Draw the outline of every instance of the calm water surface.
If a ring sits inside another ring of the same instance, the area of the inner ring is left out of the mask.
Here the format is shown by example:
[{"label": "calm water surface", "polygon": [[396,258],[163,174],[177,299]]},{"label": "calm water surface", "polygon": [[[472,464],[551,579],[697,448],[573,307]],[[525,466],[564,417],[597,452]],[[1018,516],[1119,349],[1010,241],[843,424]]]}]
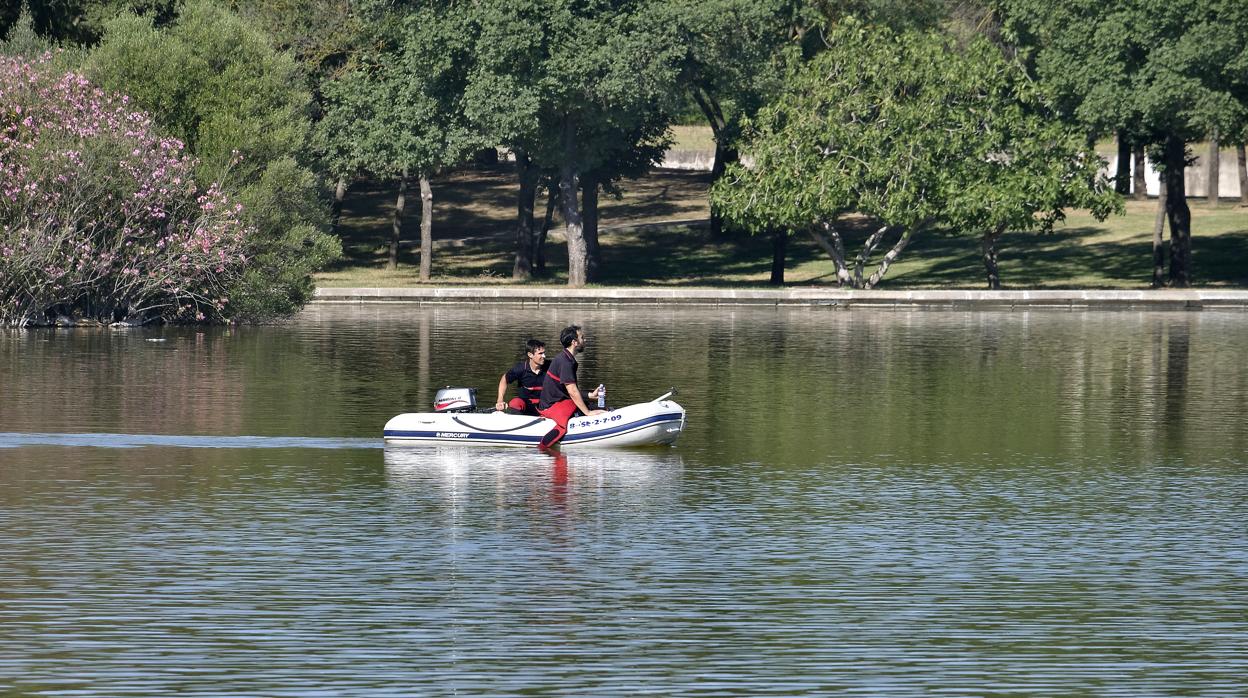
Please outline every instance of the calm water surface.
[{"label": "calm water surface", "polygon": [[[970,313],[797,310],[319,307],[290,326],[269,328],[0,331],[0,694],[65,696],[708,695],[1245,695],[1248,645],[1248,313]],[[445,383],[478,386],[484,404],[530,332],[551,342],[569,321],[585,325],[591,345],[581,365],[583,383],[605,382],[614,404],[649,400],[676,385],[689,427],[674,448],[541,455],[533,450],[381,447],[380,428],[393,413],[424,409]]]}]

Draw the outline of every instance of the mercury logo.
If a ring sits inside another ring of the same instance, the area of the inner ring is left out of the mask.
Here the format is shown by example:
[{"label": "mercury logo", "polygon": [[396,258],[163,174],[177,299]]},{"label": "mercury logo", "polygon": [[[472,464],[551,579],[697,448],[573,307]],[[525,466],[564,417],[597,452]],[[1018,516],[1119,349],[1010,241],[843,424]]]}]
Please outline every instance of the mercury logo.
[{"label": "mercury logo", "polygon": [[437,432],[437,438],[444,438],[459,439],[468,438],[470,435],[467,433],[451,432]]}]

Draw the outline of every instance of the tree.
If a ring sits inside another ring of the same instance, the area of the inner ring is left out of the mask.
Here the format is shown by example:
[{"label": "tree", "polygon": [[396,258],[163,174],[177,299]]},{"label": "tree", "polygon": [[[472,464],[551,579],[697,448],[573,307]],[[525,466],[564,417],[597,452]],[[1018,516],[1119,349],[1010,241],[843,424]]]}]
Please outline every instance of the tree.
[{"label": "tree", "polygon": [[432,175],[460,163],[481,146],[481,140],[465,123],[461,102],[470,63],[467,54],[472,34],[465,29],[466,14],[433,4],[409,10],[396,18],[394,37],[379,36],[380,50],[358,56],[358,64],[337,79],[325,84],[326,112],[318,127],[318,141],[338,174],[358,169],[382,176],[398,176],[400,187],[387,266],[396,268],[403,206],[408,176],[417,176],[422,200],[420,281],[429,281],[432,270]]},{"label": "tree", "polygon": [[0,0],[0,37],[19,21],[23,6],[29,9],[35,32],[47,41],[64,46],[80,45],[85,46],[95,44],[101,37],[105,23],[121,12],[130,12],[153,16],[158,26],[168,23],[176,14],[176,0],[33,0]]},{"label": "tree", "polygon": [[[711,172],[712,184],[721,178],[728,164],[738,161],[742,119],[751,118],[782,82],[786,63],[795,59],[801,48],[795,37],[795,25],[800,24],[802,11],[810,9],[805,3],[776,0],[761,2],[757,0],[679,0],[665,5],[660,11],[667,15],[664,25],[674,28],[676,46],[682,46],[680,85],[701,111],[712,131],[715,142],[715,157]],[[711,235],[722,234],[722,218],[712,211]]]},{"label": "tree", "polygon": [[42,71],[59,71],[63,72],[76,70],[82,61],[83,50],[72,45],[66,46],[63,40],[50,33],[41,33],[36,27],[36,16],[27,3],[22,3],[15,21],[9,26],[0,25],[0,56],[19,57],[29,60],[38,59]]},{"label": "tree", "polygon": [[[1117,202],[1105,179],[1095,179],[1101,161],[1085,148],[1080,132],[1048,118],[1045,105],[1020,70],[984,39],[973,40],[964,50],[947,38],[931,33],[908,32],[901,35],[847,21],[830,33],[828,50],[792,72],[781,95],[752,122],[746,147],[755,159],[750,168],[737,163],[712,191],[712,204],[734,221],[757,233],[783,229],[808,232],[833,259],[839,284],[862,288],[875,287],[915,236],[936,227],[981,236],[990,285],[997,286],[994,245],[1003,231],[1050,225],[1067,205],[1092,204],[1104,216]],[[864,215],[876,222],[850,270],[837,220],[848,214]],[[894,241],[868,277],[863,274],[874,252],[890,238]]]},{"label": "tree", "polygon": [[1192,284],[1191,249],[1191,216],[1186,200],[1184,169],[1191,159],[1187,144],[1212,132],[1229,133],[1241,131],[1248,116],[1248,5],[1226,0],[1183,0],[1162,4],[1140,1],[1101,4],[1090,0],[1056,4],[1034,0],[1001,0],[1006,35],[1018,48],[1036,76],[1057,98],[1061,114],[1080,123],[1093,137],[1122,127],[1150,146],[1150,156],[1158,165],[1166,195],[1163,200],[1171,232],[1169,284],[1184,287]]},{"label": "tree", "polygon": [[289,51],[315,83],[342,66],[355,51],[364,29],[361,25],[367,14],[361,11],[359,0],[231,0],[232,4],[240,16],[264,28],[278,48]]},{"label": "tree", "polygon": [[[376,13],[372,2],[356,0],[232,0],[232,4],[243,18],[265,29],[278,49],[290,52],[302,68],[313,94],[313,120],[319,120],[324,114],[324,85],[345,69],[353,56],[368,43],[366,26]],[[317,165],[332,175],[332,194],[330,232],[336,234],[349,182],[355,171],[340,172],[336,166],[339,160],[331,157]]]},{"label": "tree", "polygon": [[[738,161],[740,154],[739,142],[743,120],[752,118],[768,99],[779,90],[787,68],[826,49],[820,30],[853,15],[867,23],[897,29],[931,29],[961,17],[953,17],[975,3],[949,3],[942,0],[911,0],[903,3],[892,0],[677,0],[663,4],[664,26],[675,33],[674,43],[682,48],[680,84],[704,116],[713,133],[716,149],[711,175],[712,184],[720,180],[728,164]],[[722,233],[722,218],[713,210],[710,225],[712,236]]]},{"label": "tree", "polygon": [[51,49],[51,42],[38,35],[34,27],[34,18],[27,4],[23,3],[20,8],[20,13],[11,25],[0,29],[0,55],[8,56],[35,57]]},{"label": "tree", "polygon": [[[521,220],[531,208],[537,180],[527,169],[535,166],[557,169],[569,260],[568,285],[580,287],[591,280],[594,239],[587,239],[581,205],[581,179],[588,174],[626,170],[621,160],[636,161],[638,151],[654,150],[655,123],[665,126],[677,70],[677,48],[665,39],[658,0],[642,0],[558,2],[554,0],[485,0],[475,3],[476,61],[467,89],[466,110],[481,132],[516,152],[521,178]],[[531,247],[532,226],[521,223],[517,241],[516,278],[524,278],[528,272],[520,257]]]},{"label": "tree", "polygon": [[219,181],[242,202],[247,220],[258,230],[250,241],[248,271],[232,298],[237,316],[255,318],[293,313],[309,299],[313,291],[311,273],[340,254],[338,241],[324,233],[324,212],[319,197],[320,185],[306,163],[311,122],[308,111],[310,99],[298,66],[289,55],[274,50],[266,34],[210,0],[192,0],[184,4],[175,22],[158,29],[151,18],[125,13],[105,23],[102,43],[89,54],[84,70],[106,88],[125,93],[154,115],[163,129],[182,140],[199,160],[196,175],[204,181]]}]

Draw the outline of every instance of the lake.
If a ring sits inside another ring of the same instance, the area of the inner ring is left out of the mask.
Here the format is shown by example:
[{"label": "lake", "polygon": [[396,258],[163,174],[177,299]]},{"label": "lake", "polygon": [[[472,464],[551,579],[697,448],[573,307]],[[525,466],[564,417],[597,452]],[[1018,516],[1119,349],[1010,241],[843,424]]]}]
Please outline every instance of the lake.
[{"label": "lake", "polygon": [[[64,696],[757,695],[1243,695],[1248,656],[1248,314],[1240,312],[971,312],[726,308],[376,305],[310,307],[292,324],[275,327],[0,330],[0,694]],[[606,384],[612,405],[650,400],[675,386],[689,422],[675,447],[543,454],[529,449],[382,447],[381,426],[397,412],[426,410],[443,385],[476,386],[483,407],[530,335],[556,346],[560,327],[583,324],[589,343],[579,371],[584,385]]]}]

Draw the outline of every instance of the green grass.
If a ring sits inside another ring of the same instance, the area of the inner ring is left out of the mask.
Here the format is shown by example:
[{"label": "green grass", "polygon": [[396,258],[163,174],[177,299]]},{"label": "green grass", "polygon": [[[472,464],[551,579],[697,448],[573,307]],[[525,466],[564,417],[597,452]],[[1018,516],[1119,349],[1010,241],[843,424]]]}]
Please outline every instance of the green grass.
[{"label": "green grass", "polygon": [[712,130],[709,126],[672,126],[673,143],[671,147],[674,150],[715,151],[715,143]]},{"label": "green grass", "polygon": [[[619,201],[602,197],[603,286],[768,286],[772,248],[768,238],[731,235],[713,240],[706,230],[708,176],[702,173],[660,171],[634,182],[623,182],[624,196]],[[1101,223],[1081,211],[1071,212],[1067,221],[1051,234],[1008,233],[999,244],[1001,277],[1006,288],[1080,288],[1113,289],[1146,288],[1151,278],[1151,243],[1156,201],[1127,201],[1127,213]],[[505,168],[464,171],[434,182],[434,284],[511,284],[515,206],[514,176]],[[340,230],[347,255],[338,264],[317,276],[318,286],[417,286],[419,199],[409,193],[399,269],[385,270],[394,187],[360,182],[349,193]],[[918,237],[892,267],[879,289],[976,289],[986,285],[976,236],[929,232]],[[1210,210],[1203,199],[1192,199],[1194,280],[1198,286],[1248,287],[1248,209],[1228,200]],[[785,281],[791,285],[834,285],[832,263],[808,237],[796,236],[789,243]],[[547,249],[551,275],[531,284],[564,284],[566,253],[557,213]],[[852,258],[867,230],[865,225],[846,229],[847,251]],[[539,201],[537,215],[544,213],[544,199]]]}]

